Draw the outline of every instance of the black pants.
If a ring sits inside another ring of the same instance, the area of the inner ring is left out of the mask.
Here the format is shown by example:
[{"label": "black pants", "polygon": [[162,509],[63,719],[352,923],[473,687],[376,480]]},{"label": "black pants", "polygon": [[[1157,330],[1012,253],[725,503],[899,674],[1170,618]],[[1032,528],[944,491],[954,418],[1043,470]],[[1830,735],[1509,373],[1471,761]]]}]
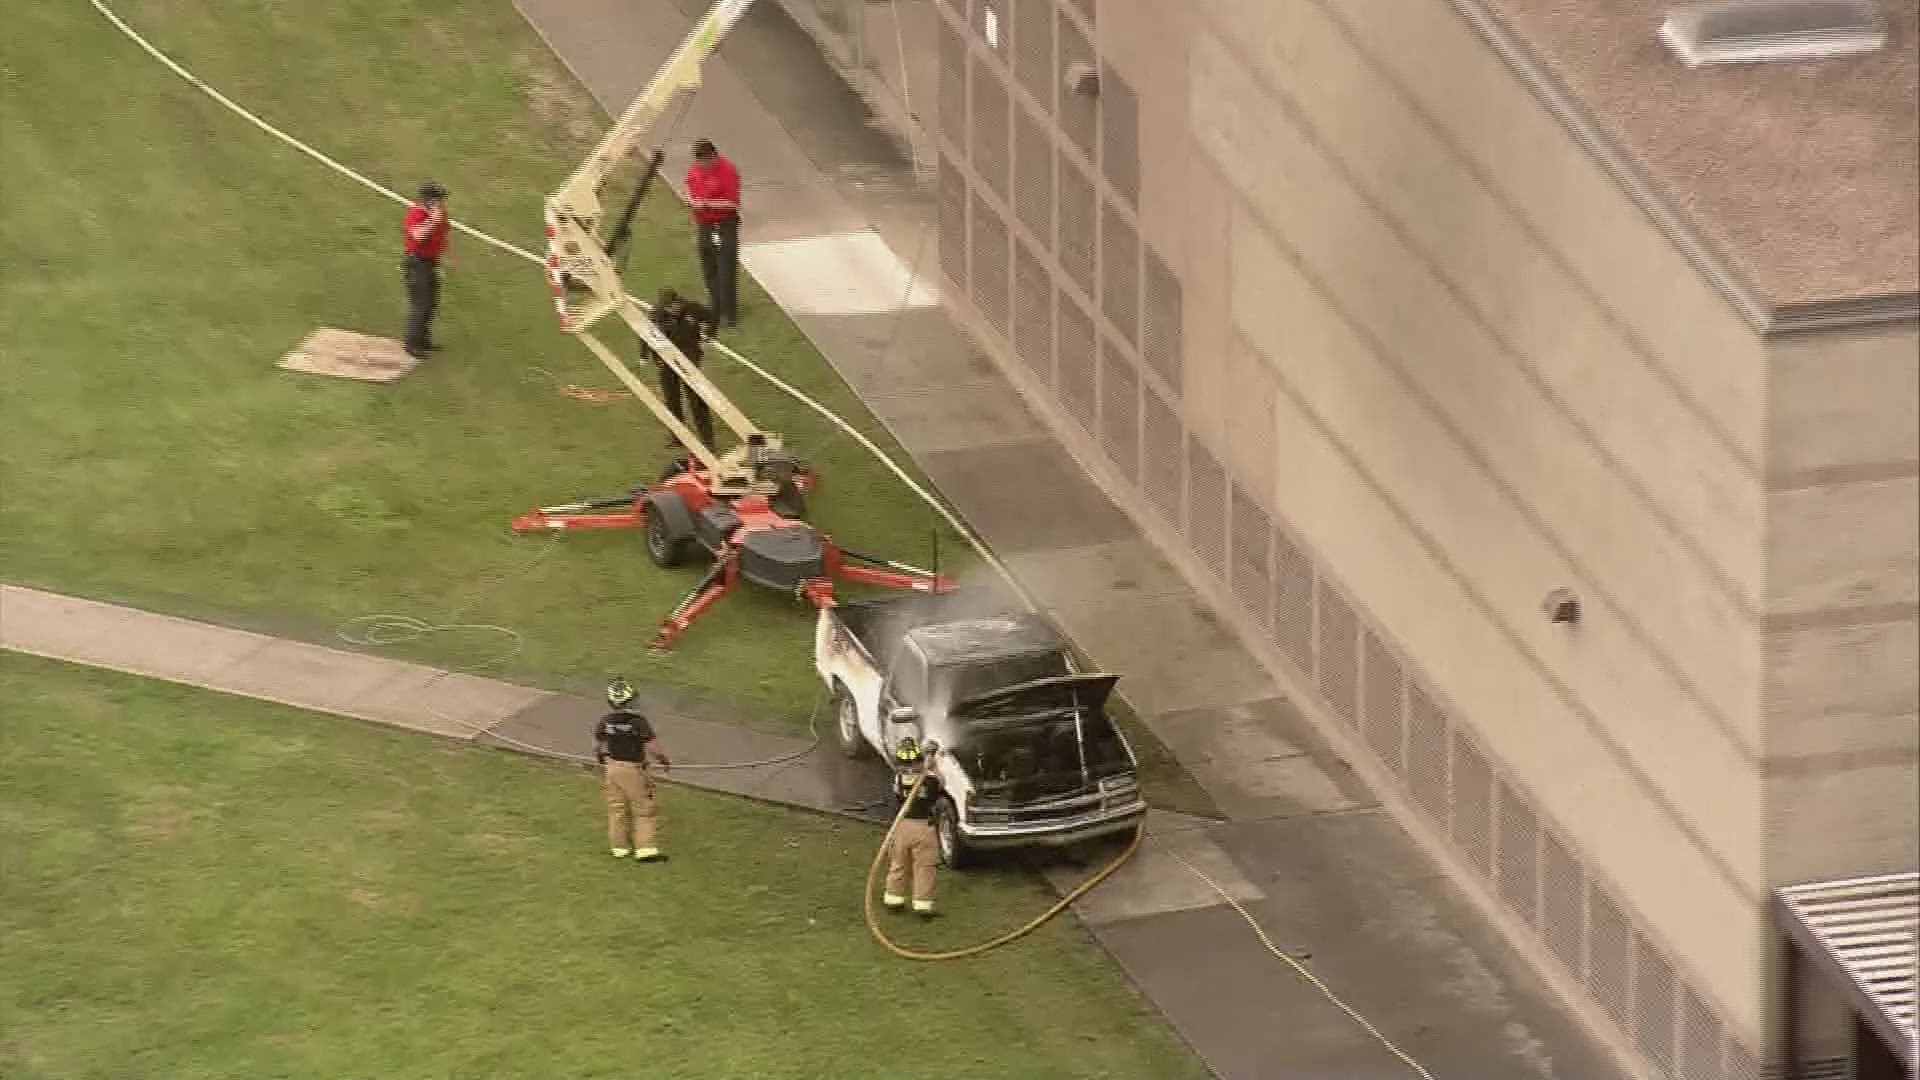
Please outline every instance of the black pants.
[{"label": "black pants", "polygon": [[739,219],[737,215],[716,224],[697,224],[697,244],[700,266],[711,309],[721,325],[734,326],[738,321],[736,295],[738,260]]},{"label": "black pants", "polygon": [[408,310],[404,342],[406,350],[413,354],[424,354],[431,346],[430,325],[437,308],[440,280],[436,261],[413,255],[406,255],[403,264],[403,273],[408,299]]},{"label": "black pants", "polygon": [[691,410],[694,431],[710,451],[717,452],[714,429],[709,406],[700,396],[685,385],[677,373],[665,363],[656,361],[661,394],[668,411],[683,423],[687,422],[687,409]]}]

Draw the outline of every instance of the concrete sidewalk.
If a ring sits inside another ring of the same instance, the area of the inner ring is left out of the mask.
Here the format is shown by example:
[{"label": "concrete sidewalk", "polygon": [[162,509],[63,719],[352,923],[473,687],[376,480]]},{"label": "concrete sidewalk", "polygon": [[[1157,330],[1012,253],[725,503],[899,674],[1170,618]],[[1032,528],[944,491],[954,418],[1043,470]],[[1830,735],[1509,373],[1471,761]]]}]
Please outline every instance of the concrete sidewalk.
[{"label": "concrete sidewalk", "polygon": [[[0,585],[0,648],[124,672],[450,738],[580,762],[590,762],[592,725],[606,710],[601,702],[347,650],[318,646],[10,585]],[[671,779],[693,786],[822,811],[884,820],[886,776],[877,769],[861,769],[831,753],[813,753],[814,743],[693,716],[672,699],[643,687],[641,705],[660,725],[677,765]]]},{"label": "concrete sidewalk", "polygon": [[[1172,856],[1177,853],[1238,897],[1284,946],[1313,952],[1313,968],[1436,1077],[1469,1080],[1620,1077],[1621,1073],[1389,819],[1260,668],[1024,404],[1017,392],[937,304],[935,210],[903,154],[779,4],[759,3],[727,39],[667,148],[666,177],[680,177],[692,138],[710,136],[743,170],[743,261],[1055,620],[1099,666],[1126,674],[1120,691],[1234,821],[1224,825],[1156,820],[1156,836],[1141,858],[1081,904],[1082,919],[1218,1074],[1231,1079],[1407,1076],[1408,1069],[1259,945],[1239,916]],[[522,12],[609,112],[622,110],[706,5],[705,0],[515,0]]]}]

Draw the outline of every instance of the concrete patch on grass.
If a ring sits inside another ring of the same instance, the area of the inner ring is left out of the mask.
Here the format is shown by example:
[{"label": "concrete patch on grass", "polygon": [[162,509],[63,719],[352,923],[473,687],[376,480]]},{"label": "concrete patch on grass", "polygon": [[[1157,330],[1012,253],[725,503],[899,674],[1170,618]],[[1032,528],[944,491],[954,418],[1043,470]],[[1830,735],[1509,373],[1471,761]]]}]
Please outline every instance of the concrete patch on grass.
[{"label": "concrete patch on grass", "polygon": [[380,383],[390,383],[410,372],[418,363],[397,341],[343,330],[323,328],[315,331],[282,359],[279,365],[284,370]]}]

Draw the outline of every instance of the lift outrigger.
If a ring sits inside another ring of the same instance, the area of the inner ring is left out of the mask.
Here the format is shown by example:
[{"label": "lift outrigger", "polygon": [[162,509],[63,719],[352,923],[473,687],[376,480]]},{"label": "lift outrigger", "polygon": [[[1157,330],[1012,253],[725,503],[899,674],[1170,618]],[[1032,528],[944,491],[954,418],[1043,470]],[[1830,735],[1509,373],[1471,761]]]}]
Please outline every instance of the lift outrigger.
[{"label": "lift outrigger", "polygon": [[[516,533],[604,529],[644,529],[649,557],[660,567],[679,566],[696,544],[714,560],[699,583],[661,623],[651,647],[664,650],[741,580],[788,593],[821,608],[836,606],[836,581],[926,592],[950,592],[953,582],[935,572],[843,548],[804,521],[806,497],[820,481],[808,464],[788,452],[780,436],[755,426],[660,330],[643,304],[626,291],[620,260],[635,211],[660,170],[664,151],[654,148],[622,213],[609,222],[599,197],[611,173],[637,155],[642,140],[676,96],[699,88],[702,64],[755,0],[721,0],[705,14],[590,155],[545,202],[548,278],[562,330],[579,340],[664,425],[686,452],[668,465],[656,482],[616,496],[538,508],[513,521]],[[723,454],[701,441],[592,329],[609,315],[617,318],[698,397],[739,441]]]}]

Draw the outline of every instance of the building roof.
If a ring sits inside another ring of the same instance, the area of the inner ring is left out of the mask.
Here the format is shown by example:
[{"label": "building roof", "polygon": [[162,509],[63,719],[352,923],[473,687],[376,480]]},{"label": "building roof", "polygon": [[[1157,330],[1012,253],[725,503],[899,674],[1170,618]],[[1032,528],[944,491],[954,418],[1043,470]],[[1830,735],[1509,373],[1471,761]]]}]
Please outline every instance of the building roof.
[{"label": "building roof", "polygon": [[1819,960],[1852,990],[1857,1010],[1910,1065],[1915,1063],[1916,999],[1920,994],[1920,871],[1900,874],[1790,886],[1777,890],[1778,903],[1787,916],[1787,927],[1806,953]]},{"label": "building roof", "polygon": [[1759,325],[1769,329],[1912,315],[1920,303],[1920,0],[1878,0],[1889,34],[1885,48],[1871,54],[1830,60],[1686,67],[1659,42],[1658,31],[1675,0],[1454,0],[1653,214],[1694,261]]}]

